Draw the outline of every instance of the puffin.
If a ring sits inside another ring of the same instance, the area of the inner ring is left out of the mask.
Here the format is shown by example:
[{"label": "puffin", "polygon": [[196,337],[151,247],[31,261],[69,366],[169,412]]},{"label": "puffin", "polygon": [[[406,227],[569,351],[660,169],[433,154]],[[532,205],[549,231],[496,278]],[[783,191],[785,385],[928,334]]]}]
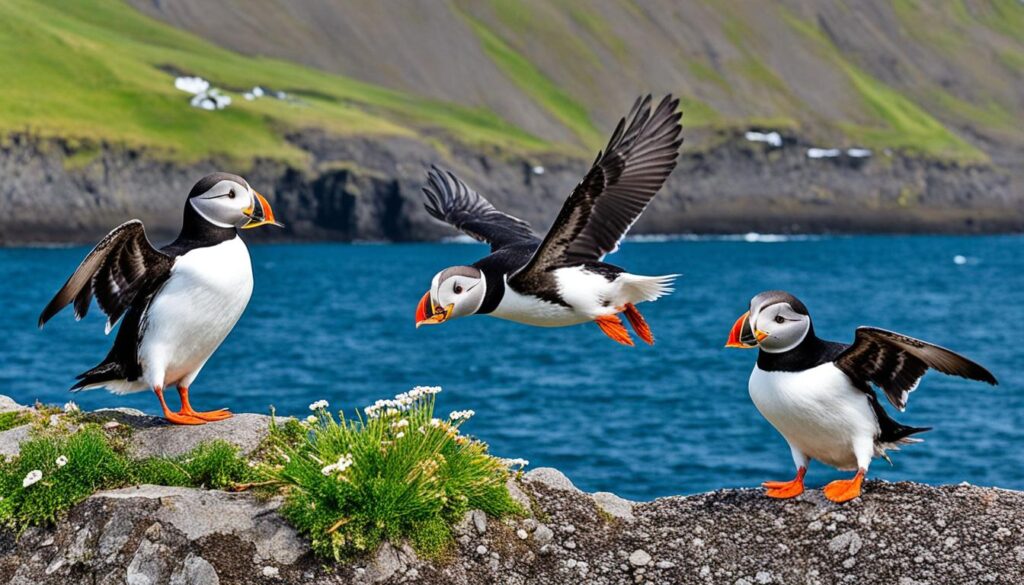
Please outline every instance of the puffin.
[{"label": "puffin", "polygon": [[792,498],[802,493],[808,464],[811,458],[841,470],[857,472],[851,479],[833,481],[823,488],[824,495],[834,502],[846,502],[861,495],[862,485],[873,457],[881,457],[892,463],[886,452],[921,440],[912,436],[931,429],[904,425],[891,418],[880,403],[873,386],[880,388],[890,403],[901,412],[906,408],[908,398],[929,368],[946,374],[996,385],[998,380],[982,366],[948,349],[905,335],[873,327],[857,327],[852,345],[817,338],[807,307],[793,295],[783,291],[765,291],[752,298],[749,311],[738,318],[731,329],[726,348],[759,348],[757,361],[749,380],[749,395],[759,411],[789,443],[797,477],[790,481],[770,481],[762,484],[770,498]]},{"label": "puffin", "polygon": [[469,315],[485,315],[539,327],[563,327],[594,321],[610,339],[630,347],[634,344],[619,315],[624,314],[638,336],[650,345],[655,341],[650,329],[636,305],[671,293],[675,275],[637,276],[602,260],[613,252],[675,168],[682,139],[678,99],[666,95],[652,111],[650,94],[637,100],[628,115],[619,121],[608,143],[566,201],[543,241],[527,222],[500,211],[451,172],[432,166],[424,192],[428,214],[491,246],[489,255],[470,265],[449,267],[437,273],[416,308],[415,326],[435,325]]},{"label": "puffin", "polygon": [[[249,253],[237,230],[269,225],[279,225],[267,200],[238,175],[219,172],[202,177],[193,187],[185,203],[181,230],[175,241],[157,250],[148,239],[142,221],[133,218],[113,229],[89,253],[41,313],[38,323],[40,328],[67,305],[73,304],[76,321],[85,317],[94,296],[100,309],[106,314],[106,334],[120,323],[112,348],[101,363],[78,375],[71,391],[105,388],[117,394],[134,393],[151,389],[159,401],[164,416],[171,424],[196,425],[231,417],[227,409],[202,412],[194,410],[189,401],[189,388],[202,368],[230,332],[248,304],[254,284]],[[171,412],[164,397],[164,390],[175,385],[182,403],[179,412]]]}]

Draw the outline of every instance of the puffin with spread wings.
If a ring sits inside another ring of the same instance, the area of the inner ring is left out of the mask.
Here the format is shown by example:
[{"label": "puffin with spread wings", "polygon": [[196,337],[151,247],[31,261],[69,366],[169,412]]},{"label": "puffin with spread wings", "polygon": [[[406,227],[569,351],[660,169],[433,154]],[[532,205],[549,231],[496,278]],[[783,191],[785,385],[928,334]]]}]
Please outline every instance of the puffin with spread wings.
[{"label": "puffin with spread wings", "polygon": [[639,337],[649,344],[655,339],[636,305],[668,294],[677,275],[639,276],[602,261],[606,255],[612,253],[675,168],[682,139],[678,101],[667,95],[652,111],[650,95],[636,101],[629,115],[618,123],[607,146],[566,201],[547,235],[541,240],[527,223],[500,211],[451,173],[432,167],[424,192],[427,198],[426,209],[434,217],[491,246],[491,254],[471,265],[450,267],[436,274],[416,310],[416,326],[439,324],[466,315],[486,315],[541,327],[561,327],[593,321],[613,341],[632,346],[633,342],[619,315],[623,312]]},{"label": "puffin with spread wings", "polygon": [[749,393],[759,412],[787,439],[797,471],[794,480],[764,482],[769,498],[790,498],[801,494],[808,464],[811,458],[842,470],[857,470],[853,479],[832,481],[823,489],[825,497],[838,503],[858,497],[871,460],[903,445],[921,441],[911,436],[931,429],[903,425],[892,419],[881,405],[871,385],[880,387],[891,404],[903,412],[909,396],[929,368],[946,374],[997,385],[995,377],[982,366],[947,349],[897,333],[871,327],[858,327],[853,345],[822,340],[816,336],[808,309],[799,299],[783,291],[765,291],[752,298],[749,310],[734,323],[726,347],[759,348],[757,363],[749,379]]},{"label": "puffin with spread wings", "polygon": [[[186,200],[181,231],[175,242],[157,250],[150,244],[141,220],[129,220],[112,231],[98,243],[41,313],[39,328],[66,306],[73,303],[76,320],[84,318],[94,297],[107,318],[106,333],[121,321],[112,349],[100,364],[78,376],[72,391],[105,387],[117,394],[154,390],[167,421],[177,424],[201,424],[231,417],[226,409],[204,412],[194,411],[189,401],[189,387],[212,354],[231,331],[247,305],[254,285],[249,252],[237,231],[265,225],[279,225],[268,202],[240,176],[216,172],[197,181]],[[163,390],[175,385],[180,395],[181,410],[173,413],[164,399]]]}]

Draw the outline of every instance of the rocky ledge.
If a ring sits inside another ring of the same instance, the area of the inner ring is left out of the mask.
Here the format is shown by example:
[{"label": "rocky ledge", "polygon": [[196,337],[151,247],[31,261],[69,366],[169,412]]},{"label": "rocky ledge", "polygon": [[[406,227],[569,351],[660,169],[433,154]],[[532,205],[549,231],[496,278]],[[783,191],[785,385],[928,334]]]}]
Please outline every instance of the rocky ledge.
[{"label": "rocky ledge", "polygon": [[[20,584],[75,583],[153,585],[336,583],[513,584],[723,583],[745,585],[776,583],[883,583],[887,584],[1024,583],[1024,493],[965,485],[935,487],[909,483],[868,482],[864,497],[841,506],[829,502],[815,489],[791,501],[769,500],[757,489],[728,490],[643,503],[630,502],[609,493],[584,494],[556,469],[538,468],[508,483],[515,497],[531,511],[528,517],[504,521],[490,519],[480,512],[469,512],[457,529],[457,541],[451,553],[439,561],[423,561],[405,544],[386,545],[364,561],[335,566],[314,558],[304,540],[275,511],[280,502],[237,493],[146,485],[94,494],[54,527],[30,529],[19,535],[0,533],[0,583]],[[244,449],[253,447],[267,419],[253,415],[204,426],[207,436],[232,440]],[[177,436],[190,434],[146,416],[126,415],[118,423],[137,425],[152,445],[174,445],[173,450],[184,449]],[[15,429],[0,433],[0,442],[14,438]]]}]

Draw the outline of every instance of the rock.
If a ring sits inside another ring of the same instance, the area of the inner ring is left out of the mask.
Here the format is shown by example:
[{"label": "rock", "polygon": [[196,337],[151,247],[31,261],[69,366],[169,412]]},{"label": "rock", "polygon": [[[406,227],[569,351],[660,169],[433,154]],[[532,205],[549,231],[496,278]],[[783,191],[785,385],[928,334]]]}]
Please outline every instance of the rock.
[{"label": "rock", "polygon": [[518,481],[514,478],[509,478],[506,483],[506,487],[509,491],[511,498],[523,508],[526,513],[531,513],[531,502],[529,498],[519,485]]},{"label": "rock", "polygon": [[529,535],[525,529],[520,528],[516,532],[517,537],[521,539],[522,540],[526,540],[529,536]]},{"label": "rock", "polygon": [[592,496],[596,505],[602,510],[613,517],[630,522],[636,519],[633,514],[633,503],[610,492],[596,492]]},{"label": "rock", "polygon": [[217,440],[224,440],[238,447],[243,455],[247,455],[255,451],[269,434],[271,417],[257,414],[236,414],[229,419],[188,428],[188,432],[182,432],[182,427],[167,423],[163,418],[114,411],[108,411],[104,416],[112,416],[116,422],[134,427],[129,450],[131,455],[138,458],[158,456],[171,457],[182,455],[189,452],[201,443]]},{"label": "rock", "polygon": [[5,395],[0,394],[0,413],[4,412],[28,410],[30,409],[30,407],[19,404],[11,398]]},{"label": "rock", "polygon": [[470,513],[473,524],[477,532],[482,535],[487,531],[487,514],[480,510],[472,510]]},{"label": "rock", "polygon": [[[220,581],[217,573],[213,566],[205,559],[197,555],[189,554],[185,559],[182,565],[172,575],[170,581],[170,585],[219,585]],[[273,567],[265,567],[263,573],[264,575],[272,577],[277,576],[276,568],[273,575],[268,575],[267,570]]]},{"label": "rock", "polygon": [[650,563],[652,559],[650,555],[642,549],[637,549],[630,554],[628,559],[630,564],[635,567],[643,567]]},{"label": "rock", "polygon": [[539,524],[533,534],[534,540],[540,545],[545,545],[551,542],[554,536],[554,532],[545,524]]},{"label": "rock", "polygon": [[579,491],[568,478],[560,471],[553,468],[542,467],[531,470],[524,475],[524,478],[529,481],[541,483],[555,489],[571,491]]},{"label": "rock", "polygon": [[10,457],[17,456],[20,452],[20,444],[29,439],[31,427],[30,423],[0,432],[0,457]]}]

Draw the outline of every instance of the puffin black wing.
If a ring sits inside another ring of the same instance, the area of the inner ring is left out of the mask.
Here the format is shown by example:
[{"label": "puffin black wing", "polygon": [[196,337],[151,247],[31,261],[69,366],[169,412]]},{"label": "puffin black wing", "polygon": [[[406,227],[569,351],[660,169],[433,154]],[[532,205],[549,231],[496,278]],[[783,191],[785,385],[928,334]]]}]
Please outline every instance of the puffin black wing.
[{"label": "puffin black wing", "polygon": [[422,189],[426,197],[425,207],[430,215],[451,225],[477,240],[490,244],[493,252],[512,244],[526,242],[535,242],[539,239],[527,222],[500,211],[489,202],[452,173],[432,165],[428,178],[428,184]]},{"label": "puffin black wing", "polygon": [[40,327],[67,305],[73,302],[76,319],[81,319],[86,315],[92,298],[96,297],[99,306],[108,317],[107,333],[140,295],[147,296],[166,279],[173,263],[172,258],[153,248],[146,236],[143,224],[138,220],[130,220],[114,229],[96,245],[41,313],[38,323]]},{"label": "puffin black wing", "polygon": [[991,373],[980,365],[947,349],[911,337],[877,328],[861,327],[857,329],[854,343],[835,359],[835,365],[853,380],[864,384],[870,382],[881,388],[891,403],[901,411],[905,409],[909,393],[913,391],[929,367],[946,374],[996,385],[997,381]]},{"label": "puffin black wing", "polygon": [[678,99],[666,96],[651,114],[651,96],[647,95],[635,103],[629,115],[618,123],[605,150],[599,154],[591,168],[566,201],[543,242],[529,262],[514,278],[524,285],[534,283],[554,268],[601,261],[605,255],[615,250],[621,240],[661,187],[677,164],[678,151],[682,141]]}]

